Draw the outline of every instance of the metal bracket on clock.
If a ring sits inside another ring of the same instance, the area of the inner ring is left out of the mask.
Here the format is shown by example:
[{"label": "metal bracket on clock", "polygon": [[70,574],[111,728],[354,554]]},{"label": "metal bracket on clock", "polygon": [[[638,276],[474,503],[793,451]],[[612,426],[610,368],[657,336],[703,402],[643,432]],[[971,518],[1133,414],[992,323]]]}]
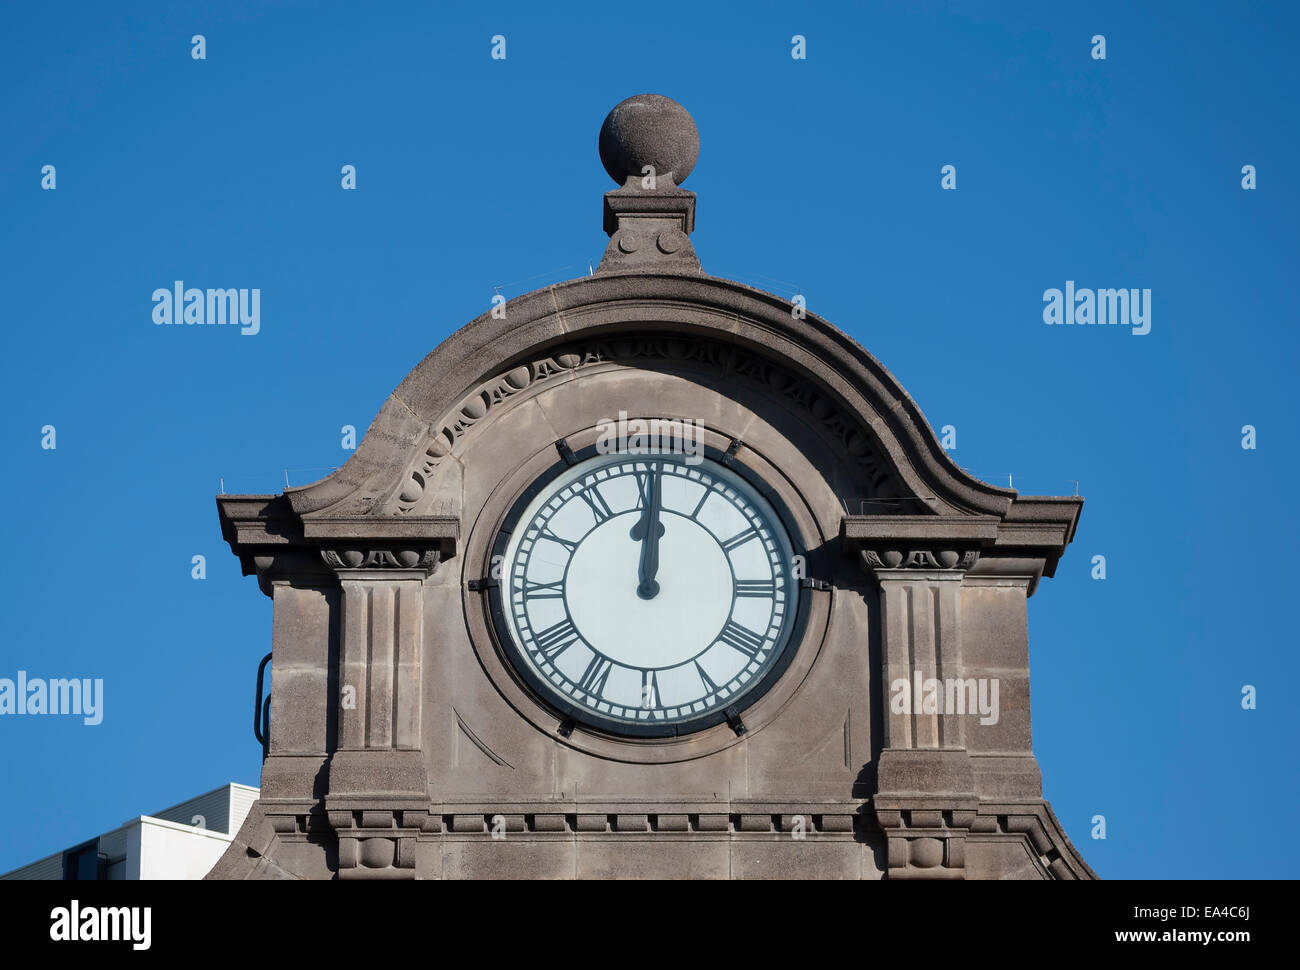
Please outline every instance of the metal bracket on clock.
[{"label": "metal bracket on clock", "polygon": [[489,577],[478,579],[471,579],[466,583],[468,591],[479,592],[498,587],[498,580]]},{"label": "metal bracket on clock", "polygon": [[746,734],[748,730],[742,719],[738,710],[734,706],[727,708],[724,712],[729,725],[738,736]]},{"label": "metal bracket on clock", "polygon": [[824,580],[813,578],[802,578],[800,581],[800,588],[827,591],[833,588],[831,583]]},{"label": "metal bracket on clock", "polygon": [[556,450],[567,465],[571,466],[577,463],[579,459],[572,449],[568,444],[566,439],[562,438],[555,442]]},{"label": "metal bracket on clock", "polygon": [[733,438],[726,451],[719,459],[720,463],[724,465],[730,466],[739,450],[743,444],[742,440],[738,438]]}]

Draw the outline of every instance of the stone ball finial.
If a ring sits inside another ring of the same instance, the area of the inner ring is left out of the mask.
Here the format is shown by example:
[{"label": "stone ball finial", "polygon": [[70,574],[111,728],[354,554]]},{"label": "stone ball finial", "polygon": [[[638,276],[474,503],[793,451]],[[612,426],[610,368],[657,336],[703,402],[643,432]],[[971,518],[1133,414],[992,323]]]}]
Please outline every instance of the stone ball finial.
[{"label": "stone ball finial", "polygon": [[691,115],[676,101],[658,94],[642,94],[625,99],[613,108],[604,121],[599,134],[599,153],[606,171],[621,187],[629,176],[643,177],[645,165],[653,166],[657,176],[672,175],[674,184],[681,185],[693,169],[699,153],[699,134]]}]

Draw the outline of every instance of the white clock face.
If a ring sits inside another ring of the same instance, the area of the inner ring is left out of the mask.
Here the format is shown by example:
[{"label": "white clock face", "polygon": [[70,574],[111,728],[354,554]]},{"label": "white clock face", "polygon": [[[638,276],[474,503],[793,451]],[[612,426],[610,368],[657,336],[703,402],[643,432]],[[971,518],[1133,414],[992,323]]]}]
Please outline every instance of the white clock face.
[{"label": "white clock face", "polygon": [[612,453],[574,464],[540,490],[519,517],[505,546],[498,603],[516,665],[550,702],[574,718],[618,733],[670,735],[714,723],[783,664],[798,602],[797,584],[791,578],[792,546],[776,512],[745,478],[719,463],[703,458],[689,464],[681,455],[636,456]]}]

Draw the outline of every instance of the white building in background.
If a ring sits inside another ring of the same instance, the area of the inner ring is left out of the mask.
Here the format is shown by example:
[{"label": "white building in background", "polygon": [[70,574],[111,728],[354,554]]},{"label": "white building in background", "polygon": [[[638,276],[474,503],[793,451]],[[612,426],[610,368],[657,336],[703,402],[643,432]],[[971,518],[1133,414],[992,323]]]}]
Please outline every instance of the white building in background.
[{"label": "white building in background", "polygon": [[231,783],[151,815],[133,818],[118,828],[0,876],[0,880],[145,880],[166,879],[187,880],[203,878],[229,845],[258,796],[259,788]]}]

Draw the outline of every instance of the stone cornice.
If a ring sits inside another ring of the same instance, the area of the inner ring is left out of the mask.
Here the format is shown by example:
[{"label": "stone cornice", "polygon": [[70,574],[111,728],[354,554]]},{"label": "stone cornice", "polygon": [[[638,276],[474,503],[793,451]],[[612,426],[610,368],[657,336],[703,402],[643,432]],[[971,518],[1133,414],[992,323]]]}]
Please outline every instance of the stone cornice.
[{"label": "stone cornice", "polygon": [[303,537],[301,521],[284,495],[223,495],[216,498],[223,538],[230,544],[232,551],[239,555],[255,546],[281,546],[302,544]]},{"label": "stone cornice", "polygon": [[1044,573],[1049,577],[1054,576],[1056,566],[1067,545],[1074,539],[1081,513],[1084,499],[1078,496],[1017,496],[1001,523],[996,547],[1000,550],[1032,550],[1045,559]]},{"label": "stone cornice", "polygon": [[322,542],[363,540],[407,542],[420,540],[435,541],[447,545],[453,552],[459,537],[459,517],[452,515],[404,516],[303,517],[303,527],[305,538]]},{"label": "stone cornice", "polygon": [[862,547],[884,542],[935,544],[968,544],[980,547],[993,544],[998,535],[999,517],[988,515],[965,516],[899,515],[847,515],[842,519],[841,538]]},{"label": "stone cornice", "polygon": [[864,569],[880,578],[898,571],[930,571],[963,573],[975,565],[982,547],[991,546],[996,539],[999,521],[996,516],[947,516],[852,515],[843,517],[840,536],[846,549],[857,556]]},{"label": "stone cornice", "polygon": [[459,518],[451,515],[393,517],[367,516],[339,517],[299,517],[283,495],[219,495],[217,501],[223,537],[241,561],[243,575],[257,575],[262,591],[270,596],[273,581],[314,577],[327,578],[331,572],[358,570],[405,570],[428,576],[440,562],[455,556],[459,540]]},{"label": "stone cornice", "polygon": [[884,569],[974,570],[981,576],[1019,576],[1027,579],[1031,595],[1042,575],[1053,576],[1058,560],[1074,537],[1084,500],[1080,497],[1016,496],[1004,515],[845,515],[841,523],[841,539],[847,552],[858,556],[864,568],[875,574]]},{"label": "stone cornice", "polygon": [[413,878],[415,843],[439,840],[498,840],[528,842],[610,839],[729,841],[766,840],[777,836],[805,838],[811,841],[884,839],[888,879],[966,879],[968,846],[975,843],[1012,842],[1021,844],[1042,879],[1093,880],[1097,877],[1066,836],[1047,801],[988,802],[971,797],[911,795],[849,801],[614,802],[607,804],[557,801],[440,803],[414,798],[331,798],[327,811],[315,803],[261,802],[258,811],[267,811],[266,842],[272,834],[288,842],[308,841],[331,832],[340,839],[342,878]]}]

